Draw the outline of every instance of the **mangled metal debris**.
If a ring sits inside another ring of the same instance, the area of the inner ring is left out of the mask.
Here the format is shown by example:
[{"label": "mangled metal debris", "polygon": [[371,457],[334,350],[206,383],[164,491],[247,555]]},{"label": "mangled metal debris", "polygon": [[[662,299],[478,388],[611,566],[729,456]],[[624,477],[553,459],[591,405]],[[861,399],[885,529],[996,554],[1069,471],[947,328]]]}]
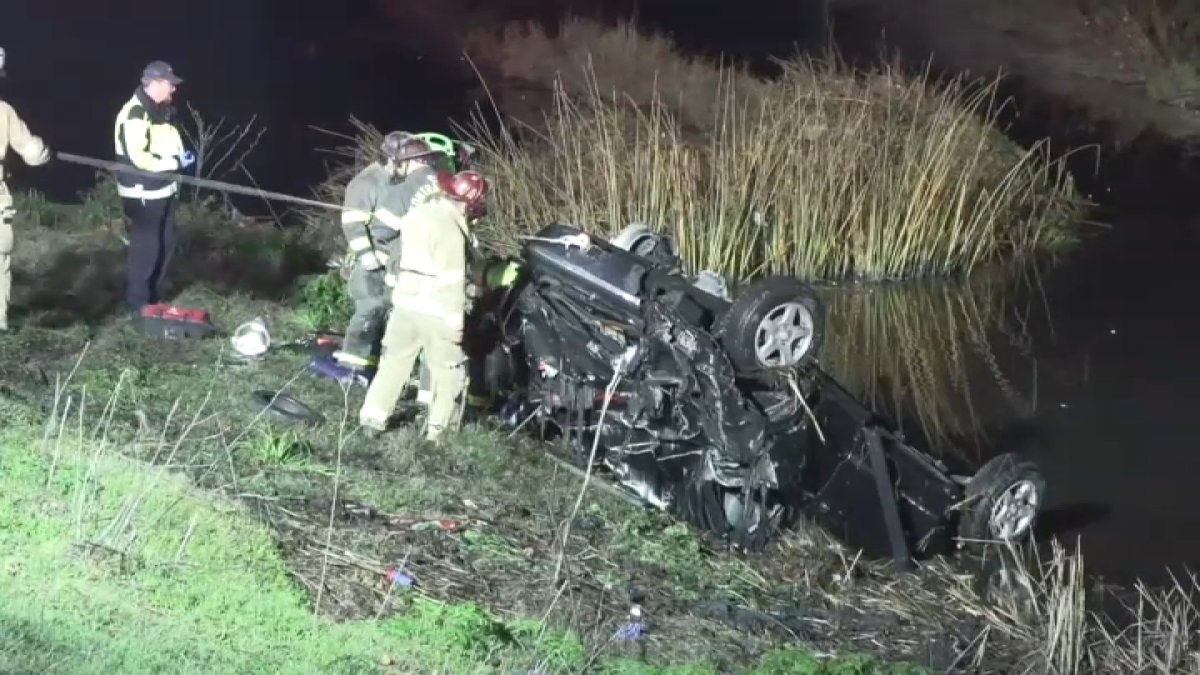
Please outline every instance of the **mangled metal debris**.
[{"label": "mangled metal debris", "polygon": [[792,277],[772,276],[747,284],[731,297],[726,281],[711,270],[688,276],[673,241],[636,225],[609,242],[556,222],[529,238],[523,249],[521,274],[495,310],[500,344],[490,358],[494,386],[515,391],[520,410],[506,408],[509,418],[533,418],[544,436],[566,438],[584,463],[598,446],[598,461],[626,490],[645,503],[670,511],[745,548],[760,548],[797,515],[809,515],[852,545],[908,563],[916,550],[931,551],[957,539],[1021,540],[1030,534],[1045,487],[1036,467],[1009,454],[994,459],[968,480],[957,478],[940,462],[904,442],[879,415],[864,406],[817,366],[824,333],[824,306],[808,286]]}]

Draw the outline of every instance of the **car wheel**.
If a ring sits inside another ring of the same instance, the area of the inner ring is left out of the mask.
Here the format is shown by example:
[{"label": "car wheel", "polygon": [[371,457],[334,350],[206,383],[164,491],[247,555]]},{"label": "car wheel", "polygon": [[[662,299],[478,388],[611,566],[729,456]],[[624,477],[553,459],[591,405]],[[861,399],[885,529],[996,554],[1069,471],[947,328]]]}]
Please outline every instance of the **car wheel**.
[{"label": "car wheel", "polygon": [[1016,454],[1008,453],[994,458],[985,464],[966,484],[964,499],[965,504],[959,527],[959,536],[968,544],[983,542],[1016,543],[1028,538],[1044,501],[1046,485],[1045,480],[1034,463],[1022,460]]},{"label": "car wheel", "polygon": [[735,368],[744,373],[789,369],[808,365],[816,360],[824,338],[825,312],[823,304],[808,285],[792,277],[772,276],[754,282],[739,293],[722,319],[718,334]]},{"label": "car wheel", "polygon": [[778,532],[785,511],[782,507],[763,503],[756,497],[739,490],[732,490],[712,480],[687,481],[677,486],[673,502],[676,514],[694,526],[725,540],[738,549],[749,552],[759,552],[765,549]]}]

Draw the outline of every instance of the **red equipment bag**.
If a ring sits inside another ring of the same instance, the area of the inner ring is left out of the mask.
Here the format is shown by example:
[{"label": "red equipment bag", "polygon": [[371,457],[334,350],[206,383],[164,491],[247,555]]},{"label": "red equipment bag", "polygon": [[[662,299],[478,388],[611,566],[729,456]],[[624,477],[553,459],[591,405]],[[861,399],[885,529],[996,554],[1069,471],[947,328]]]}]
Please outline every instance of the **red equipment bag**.
[{"label": "red equipment bag", "polygon": [[140,324],[144,332],[169,338],[204,338],[215,334],[215,328],[209,319],[207,311],[202,309],[178,307],[165,304],[153,304],[142,308],[140,315]]}]

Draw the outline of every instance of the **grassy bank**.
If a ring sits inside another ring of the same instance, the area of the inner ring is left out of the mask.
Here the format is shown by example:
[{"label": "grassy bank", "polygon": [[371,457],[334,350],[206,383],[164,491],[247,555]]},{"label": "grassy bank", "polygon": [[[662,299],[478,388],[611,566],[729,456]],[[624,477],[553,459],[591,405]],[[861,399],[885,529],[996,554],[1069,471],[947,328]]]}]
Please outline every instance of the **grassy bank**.
[{"label": "grassy bank", "polygon": [[[0,664],[18,672],[90,672],[184,666],[195,672],[534,672],[680,672],[847,673],[914,672],[905,662],[940,671],[978,666],[976,672],[1178,672],[1192,665],[1196,615],[1182,590],[1147,590],[1132,631],[1123,633],[1099,620],[1077,558],[1061,553],[1045,568],[1013,567],[1028,592],[1000,606],[980,601],[972,577],[937,560],[911,575],[897,576],[807,527],[790,533],[763,557],[742,557],[661,515],[591,490],[566,542],[561,535],[580,485],[541,450],[480,419],[469,424],[444,453],[430,451],[405,430],[367,442],[352,421],[362,394],[303,373],[306,350],[287,346],[319,324],[344,320],[345,302],[302,240],[276,230],[245,231],[200,208],[185,210],[184,245],[198,258],[173,273],[177,303],[207,306],[225,331],[253,316],[266,317],[279,347],[260,362],[232,359],[225,339],[169,343],[141,335],[115,316],[123,245],[110,230],[70,219],[71,210],[48,204],[36,212],[24,208],[18,229],[16,305],[18,332],[0,337],[0,412],[6,420],[0,474],[4,585],[0,593]],[[322,412],[323,423],[303,427],[259,410],[249,396],[257,389],[284,390]],[[65,263],[88,286],[58,305],[37,305]],[[616,638],[636,601],[646,612],[645,632],[636,641]],[[418,585],[391,584],[384,575],[390,566],[400,566]],[[233,273],[254,268],[256,284]]]},{"label": "grassy bank", "polygon": [[[589,664],[607,673],[710,673],[715,669],[702,661],[651,668],[633,658],[597,658],[574,631],[550,630],[534,616],[496,615],[471,602],[448,602],[385,580],[378,568],[379,613],[348,622],[314,614],[272,531],[248,505],[196,487],[170,466],[175,444],[187,438],[149,440],[165,463],[153,464],[130,459],[121,444],[88,433],[106,422],[101,418],[78,420],[64,397],[64,407],[43,436],[36,427],[7,427],[0,439],[0,539],[5,583],[0,589],[0,669],[7,673],[203,672],[348,673],[580,672]],[[817,673],[920,672],[862,657],[823,659],[802,651],[776,650],[746,662],[746,673]]]},{"label": "grassy bank", "polygon": [[[773,600],[768,582],[746,562],[712,549],[686,528],[596,492],[563,545],[559,533],[579,486],[537,450],[483,424],[468,427],[446,454],[433,453],[404,432],[374,443],[361,439],[352,421],[362,394],[304,374],[305,350],[281,349],[261,362],[233,360],[223,339],[182,344],[148,339],[117,317],[123,244],[110,227],[102,189],[83,212],[99,215],[72,221],[70,207],[22,201],[18,243],[15,332],[0,337],[0,411],[6,420],[1,471],[5,583],[0,595],[0,670],[7,672],[150,672],[182,666],[193,672],[709,672],[816,673],[919,672],[879,660],[903,660],[915,641],[881,651],[867,638],[847,639],[824,627],[798,642],[793,630],[743,630],[732,607],[754,617]],[[302,337],[316,325],[345,321],[346,300],[301,241],[274,230],[245,231],[196,206],[184,209],[184,262],[172,276],[177,303],[207,306],[225,330],[256,315],[266,317],[279,344]],[[314,427],[296,426],[256,408],[249,395],[262,388],[283,389],[320,410],[326,421]],[[634,641],[615,637],[636,601],[647,610],[647,633]],[[384,573],[394,564],[418,581],[415,588],[389,583]],[[56,304],[47,299],[63,278],[80,279]],[[443,519],[463,526],[443,530]]]},{"label": "grassy bank", "polygon": [[[697,268],[719,269],[741,279],[777,271],[809,278],[893,279],[965,273],[993,261],[1059,249],[1073,239],[1073,225],[1080,212],[1069,174],[1039,146],[1024,150],[1009,142],[992,123],[997,107],[994,82],[959,82],[936,87],[926,78],[912,78],[891,67],[858,73],[837,64],[796,59],[783,63],[780,77],[766,81],[737,66],[721,66],[681,55],[666,37],[641,34],[628,25],[610,29],[587,21],[567,21],[553,39],[533,26],[511,27],[502,36],[475,35],[470,49],[508,78],[541,85],[543,118],[499,127],[481,123],[462,131],[482,147],[482,163],[497,185],[490,218],[480,226],[482,240],[499,251],[512,252],[520,237],[553,220],[570,220],[610,234],[631,222],[645,222],[676,234],[685,258]],[[342,154],[349,160],[320,191],[325,198],[338,200],[345,177],[363,163],[379,134],[367,126]]]}]

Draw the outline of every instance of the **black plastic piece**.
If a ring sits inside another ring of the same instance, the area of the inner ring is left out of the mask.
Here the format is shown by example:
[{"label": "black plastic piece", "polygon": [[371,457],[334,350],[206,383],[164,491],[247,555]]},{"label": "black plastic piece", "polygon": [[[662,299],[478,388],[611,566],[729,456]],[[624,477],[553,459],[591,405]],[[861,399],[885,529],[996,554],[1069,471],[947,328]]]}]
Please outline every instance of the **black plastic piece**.
[{"label": "black plastic piece", "polygon": [[260,410],[268,410],[290,420],[309,423],[315,423],[322,420],[322,416],[312,408],[293,397],[287,394],[268,390],[256,390],[252,395],[252,400]]}]

